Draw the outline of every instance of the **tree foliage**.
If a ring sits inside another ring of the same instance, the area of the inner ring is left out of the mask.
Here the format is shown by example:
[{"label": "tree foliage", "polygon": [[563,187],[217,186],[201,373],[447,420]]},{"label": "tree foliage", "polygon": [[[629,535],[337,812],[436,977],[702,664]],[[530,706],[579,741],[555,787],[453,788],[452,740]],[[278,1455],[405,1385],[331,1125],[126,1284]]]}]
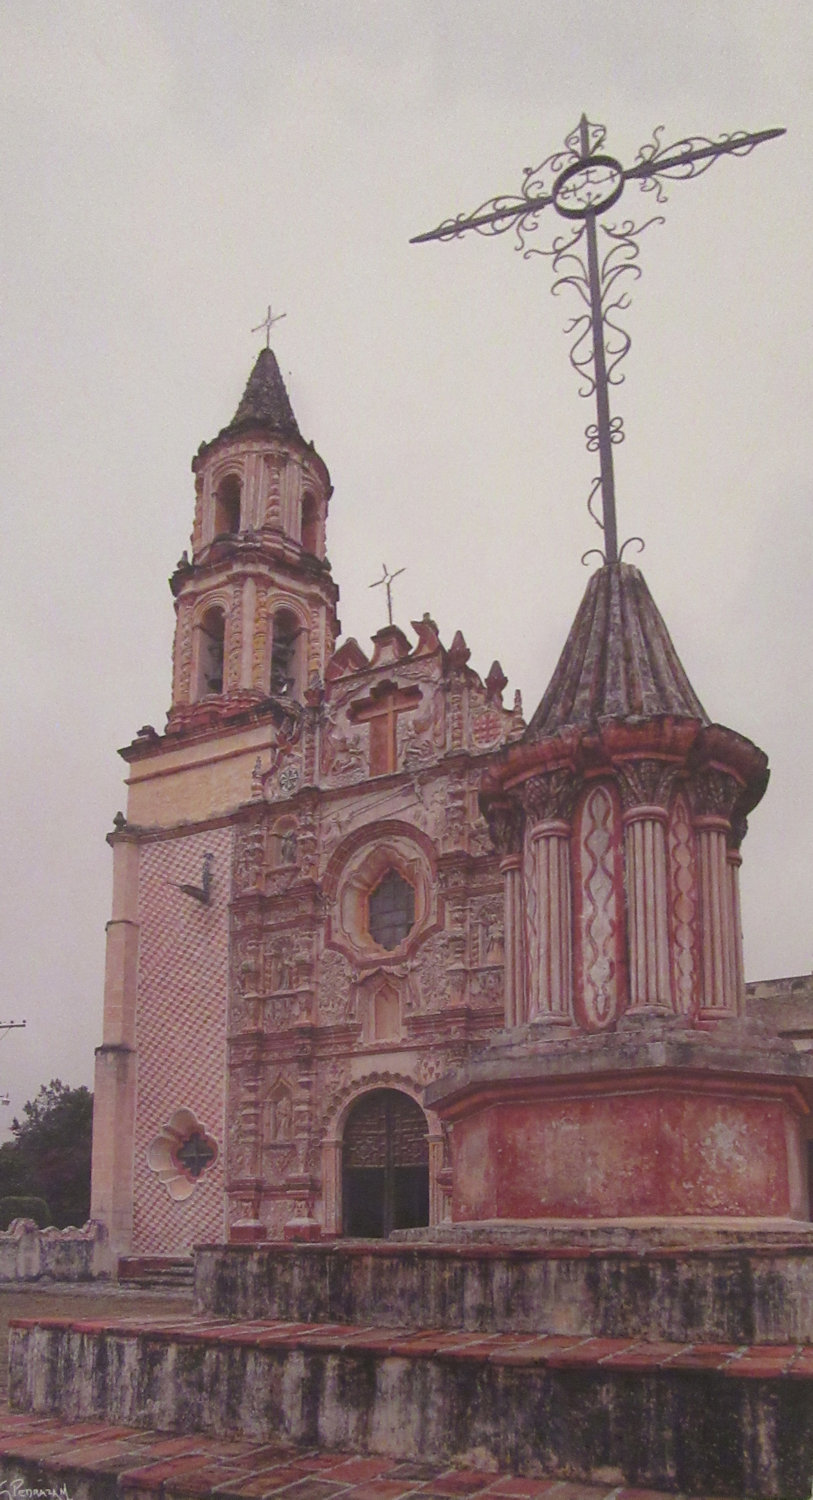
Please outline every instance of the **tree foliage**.
[{"label": "tree foliage", "polygon": [[14,1196],[0,1197],[0,1231],[6,1231],[13,1221],[20,1218],[33,1220],[41,1228],[50,1225],[52,1220],[48,1205],[40,1197],[24,1196]]},{"label": "tree foliage", "polygon": [[21,1195],[41,1197],[49,1206],[54,1223],[59,1227],[84,1225],[89,1215],[93,1095],[86,1087],[72,1088],[55,1078],[23,1107],[23,1120],[14,1119],[11,1128],[13,1139],[0,1147],[0,1196]]}]

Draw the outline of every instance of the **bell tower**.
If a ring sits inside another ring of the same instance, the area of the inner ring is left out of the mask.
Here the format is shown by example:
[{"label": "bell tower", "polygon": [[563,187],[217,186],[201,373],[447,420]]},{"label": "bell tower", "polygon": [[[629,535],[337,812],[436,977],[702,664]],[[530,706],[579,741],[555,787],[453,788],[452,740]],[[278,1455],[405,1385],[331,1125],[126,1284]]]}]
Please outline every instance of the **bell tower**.
[{"label": "bell tower", "polygon": [[312,445],[302,438],[273,350],[265,347],[259,354],[233,420],[212,440],[202,444],[192,463],[197,491],[190,559],[185,553],[170,581],[176,608],[172,701],[166,732],[173,736],[232,721],[272,698],[301,702],[309,680],[322,675],[338,635],[337,592],[325,554],[325,527],[331,487],[328,470]]},{"label": "bell tower", "polygon": [[243,809],[257,796],[258,775],[279,741],[294,734],[336,644],[338,591],[325,554],[325,525],[332,484],[325,464],[300,432],[274,353],[268,346],[259,354],[234,417],[212,440],[202,444],[192,463],[197,493],[190,556],[184,553],[170,581],[176,612],[171,705],[163,735],[147,724],[121,753],[128,766],[126,816],[118,814],[108,839],[113,851],[113,916],[108,924],[103,1043],[97,1050],[92,1178],[92,1215],[107,1226],[111,1264],[133,1247],[185,1254],[190,1242],[223,1234],[226,1047],[230,897],[235,835]]}]

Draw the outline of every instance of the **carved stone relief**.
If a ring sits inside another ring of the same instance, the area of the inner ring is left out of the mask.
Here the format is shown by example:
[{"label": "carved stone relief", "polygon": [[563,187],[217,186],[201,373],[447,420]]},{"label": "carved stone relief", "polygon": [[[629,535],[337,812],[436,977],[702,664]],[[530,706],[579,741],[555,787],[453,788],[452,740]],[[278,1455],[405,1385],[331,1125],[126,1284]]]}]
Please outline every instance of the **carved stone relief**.
[{"label": "carved stone relief", "polygon": [[473,972],[470,979],[469,992],[473,1002],[489,1005],[501,1003],[503,996],[504,981],[502,967],[481,970]]},{"label": "carved stone relief", "polygon": [[478,750],[488,749],[498,746],[506,738],[505,717],[501,708],[489,705],[474,710],[470,716],[470,731],[472,746]]},{"label": "carved stone relief", "polygon": [[322,779],[326,785],[340,785],[364,778],[367,768],[367,750],[368,728],[365,724],[351,729],[346,714],[333,704],[326,709],[321,740],[321,767]]},{"label": "carved stone relief", "polygon": [[352,971],[351,966],[345,956],[336,950],[327,949],[322,953],[319,968],[319,998],[318,1005],[320,1021],[325,1024],[334,1024],[355,1019],[352,1002]]},{"label": "carved stone relief", "polygon": [[480,966],[501,965],[504,960],[504,919],[503,902],[501,898],[496,897],[483,901],[474,903],[472,911],[472,926],[476,936],[476,961]]},{"label": "carved stone relief", "polygon": [[435,689],[430,691],[423,705],[414,713],[401,716],[398,726],[398,763],[411,770],[435,762],[445,743],[444,720],[444,703],[442,693]]},{"label": "carved stone relief", "polygon": [[655,758],[641,758],[614,763],[624,812],[630,812],[640,807],[653,807],[664,808],[668,806],[679,768],[676,764]]},{"label": "carved stone relief", "polygon": [[571,818],[578,788],[573,772],[568,768],[562,767],[530,778],[521,785],[521,796],[529,824],[554,820],[567,822]]},{"label": "carved stone relief", "polygon": [[185,601],[179,605],[177,619],[174,652],[175,652],[176,678],[174,696],[174,703],[187,703],[191,697],[192,645],[192,606]]},{"label": "carved stone relief", "polygon": [[233,894],[238,895],[261,888],[263,867],[265,859],[265,826],[263,822],[240,826],[236,832],[233,871]]},{"label": "carved stone relief", "polygon": [[717,767],[708,766],[695,775],[690,785],[690,793],[695,816],[714,816],[729,820],[743,789],[733,775]]},{"label": "carved stone relief", "polygon": [[445,812],[444,824],[441,835],[441,847],[444,852],[466,847],[468,836],[468,787],[464,777],[450,777],[446,783]]},{"label": "carved stone relief", "polygon": [[261,691],[265,686],[267,648],[268,650],[268,605],[269,589],[267,585],[260,582],[257,586],[252,653],[252,685]]},{"label": "carved stone relief", "polygon": [[676,1011],[683,1015],[689,1016],[696,1007],[697,981],[696,960],[697,894],[694,836],[685,799],[679,795],[673,806],[668,831],[673,987]]},{"label": "carved stone relief", "polygon": [[521,852],[525,818],[524,809],[518,800],[502,798],[485,802],[484,813],[491,841],[498,853],[504,856]]},{"label": "carved stone relief", "polygon": [[228,655],[224,674],[226,691],[237,691],[240,686],[242,642],[242,600],[241,591],[235,588],[232,592],[229,605],[227,634],[228,644]]},{"label": "carved stone relief", "polygon": [[270,1034],[287,1029],[289,1027],[304,1024],[311,1020],[312,1004],[310,994],[293,991],[267,997],[263,1002],[263,1029]]},{"label": "carved stone relief", "polygon": [[452,989],[449,972],[451,957],[450,947],[446,934],[441,932],[431,936],[422,947],[415,968],[416,984],[411,987],[415,998],[414,1004],[423,1012],[442,1009],[450,1002]]},{"label": "carved stone relief", "polygon": [[599,786],[591,792],[582,810],[579,843],[580,882],[582,901],[581,946],[581,996],[586,1021],[589,1028],[603,1028],[617,1019],[619,1003],[617,959],[620,913],[617,877],[617,834],[614,828],[614,811],[612,799],[606,788]]}]

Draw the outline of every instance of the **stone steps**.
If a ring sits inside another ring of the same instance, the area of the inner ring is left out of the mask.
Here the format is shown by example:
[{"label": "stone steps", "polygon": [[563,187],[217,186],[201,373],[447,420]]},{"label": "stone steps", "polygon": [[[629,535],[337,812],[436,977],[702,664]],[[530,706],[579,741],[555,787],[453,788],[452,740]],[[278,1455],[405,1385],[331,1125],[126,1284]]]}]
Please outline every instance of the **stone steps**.
[{"label": "stone steps", "polygon": [[180,1319],[77,1321],[67,1319],[17,1320],[11,1324],[10,1397],[13,1408],[36,1415],[201,1435],[223,1442],[284,1443],[303,1450],[350,1451],[398,1462],[420,1458],[434,1465],[506,1471],[532,1479],[554,1476],[592,1483],[604,1479],[697,1495],[743,1495],[808,1500],[813,1472],[813,1345],[652,1341],[538,1333],[482,1332],[259,1320],[237,1323],[204,1315]]},{"label": "stone steps", "polygon": [[119,1286],[149,1290],[163,1290],[176,1292],[193,1291],[193,1262],[191,1257],[147,1256],[120,1257],[118,1264],[117,1279]]},{"label": "stone steps", "polygon": [[611,1475],[598,1484],[550,1479],[528,1479],[470,1467],[463,1469],[417,1461],[293,1449],[281,1443],[234,1439],[227,1442],[197,1434],[168,1438],[166,1433],[94,1422],[72,1424],[0,1411],[0,1481],[12,1495],[16,1485],[33,1492],[49,1486],[85,1500],[154,1500],[202,1500],[215,1495],[241,1500],[263,1500],[267,1496],[279,1496],[279,1500],[544,1500],[676,1500],[673,1495],[619,1485]]},{"label": "stone steps", "polygon": [[202,1246],[195,1253],[195,1306],[234,1318],[415,1326],[490,1332],[545,1332],[678,1342],[771,1343],[813,1343],[813,1253],[809,1244],[741,1243],[677,1248],[651,1242],[638,1229],[636,1244],[612,1248],[599,1244],[542,1245],[402,1244],[375,1242]]}]

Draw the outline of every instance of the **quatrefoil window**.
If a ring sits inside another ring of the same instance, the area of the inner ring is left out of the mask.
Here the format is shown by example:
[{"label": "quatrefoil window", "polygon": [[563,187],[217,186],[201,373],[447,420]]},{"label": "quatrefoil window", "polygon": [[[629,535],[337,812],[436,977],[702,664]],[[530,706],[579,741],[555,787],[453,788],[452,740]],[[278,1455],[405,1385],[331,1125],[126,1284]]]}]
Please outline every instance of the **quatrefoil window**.
[{"label": "quatrefoil window", "polygon": [[200,1180],[218,1158],[218,1145],[189,1109],[178,1109],[146,1149],[147,1163],[174,1201],[180,1202],[190,1198]]}]

